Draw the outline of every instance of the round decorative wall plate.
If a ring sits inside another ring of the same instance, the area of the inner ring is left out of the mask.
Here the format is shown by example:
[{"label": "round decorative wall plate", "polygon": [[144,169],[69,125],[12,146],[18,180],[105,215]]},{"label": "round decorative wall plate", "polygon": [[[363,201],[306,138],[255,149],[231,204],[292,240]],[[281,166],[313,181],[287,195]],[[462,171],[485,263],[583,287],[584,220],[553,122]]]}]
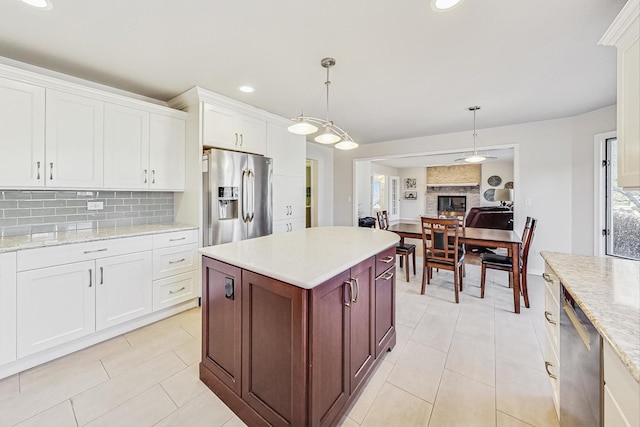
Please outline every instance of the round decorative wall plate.
[{"label": "round decorative wall plate", "polygon": [[489,185],[494,186],[494,187],[500,185],[502,181],[502,180],[499,176],[495,175],[491,176],[490,176],[487,181]]},{"label": "round decorative wall plate", "polygon": [[494,201],[494,197],[495,189],[489,189],[484,192],[483,196],[485,199],[486,200],[492,202]]},{"label": "round decorative wall plate", "polygon": [[514,187],[514,183],[511,181],[507,182],[506,182],[504,186],[505,189],[513,189]]}]

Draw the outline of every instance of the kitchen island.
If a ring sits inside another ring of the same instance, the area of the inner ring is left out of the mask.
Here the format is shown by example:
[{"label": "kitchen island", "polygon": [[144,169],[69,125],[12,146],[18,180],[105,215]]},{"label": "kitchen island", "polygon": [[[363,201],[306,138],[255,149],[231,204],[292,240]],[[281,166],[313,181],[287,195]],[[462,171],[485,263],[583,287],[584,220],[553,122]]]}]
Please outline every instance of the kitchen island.
[{"label": "kitchen island", "polygon": [[353,227],[321,227],[273,235],[201,249],[203,268],[203,339],[200,377],[247,425],[336,425],[385,353],[395,346],[395,245],[399,239],[398,235],[383,230]]}]

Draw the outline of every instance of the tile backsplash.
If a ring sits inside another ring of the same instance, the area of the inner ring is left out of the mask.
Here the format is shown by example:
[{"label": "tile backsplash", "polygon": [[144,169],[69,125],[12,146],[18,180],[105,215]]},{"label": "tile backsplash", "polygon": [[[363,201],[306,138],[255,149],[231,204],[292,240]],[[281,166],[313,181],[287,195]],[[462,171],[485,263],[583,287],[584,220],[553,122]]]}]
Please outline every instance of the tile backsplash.
[{"label": "tile backsplash", "polygon": [[[170,192],[118,191],[8,191],[0,191],[0,236],[8,236],[89,229],[107,228],[147,224],[170,223],[174,221],[174,194]],[[103,210],[87,210],[88,201],[103,202]]]}]

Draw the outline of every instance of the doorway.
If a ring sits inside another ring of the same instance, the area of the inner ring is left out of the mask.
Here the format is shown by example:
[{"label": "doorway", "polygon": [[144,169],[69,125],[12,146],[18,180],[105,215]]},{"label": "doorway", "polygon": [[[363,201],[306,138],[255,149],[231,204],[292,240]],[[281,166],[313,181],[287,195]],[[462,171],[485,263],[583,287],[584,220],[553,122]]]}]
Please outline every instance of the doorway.
[{"label": "doorway", "polygon": [[318,160],[308,159],[306,161],[305,205],[306,215],[306,228],[317,227],[318,223]]}]

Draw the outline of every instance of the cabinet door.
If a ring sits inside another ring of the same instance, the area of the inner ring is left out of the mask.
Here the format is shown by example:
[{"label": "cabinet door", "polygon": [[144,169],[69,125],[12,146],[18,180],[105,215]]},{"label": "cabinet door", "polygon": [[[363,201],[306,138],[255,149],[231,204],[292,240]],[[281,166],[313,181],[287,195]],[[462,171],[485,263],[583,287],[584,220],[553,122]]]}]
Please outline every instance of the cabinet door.
[{"label": "cabinet door", "polygon": [[306,320],[307,316],[307,290],[246,270],[242,271],[242,399],[271,425],[286,425],[299,426],[306,425],[307,385],[307,364],[306,360],[307,340]]},{"label": "cabinet door", "polygon": [[236,114],[234,119],[235,127],[235,132],[239,132],[239,141],[238,148],[240,151],[263,155],[266,153],[266,121],[264,120],[252,117]]},{"label": "cabinet door", "polygon": [[311,290],[310,295],[310,322],[309,326],[310,348],[309,354],[310,376],[311,385],[310,408],[311,425],[327,425],[336,418],[350,395],[349,374],[349,354],[348,345],[349,318],[350,296],[348,292],[350,275],[348,270]]},{"label": "cabinet door", "polygon": [[395,344],[395,287],[396,283],[395,266],[385,272],[376,279],[375,284],[375,328],[376,350],[376,358]]},{"label": "cabinet door", "polygon": [[144,111],[113,104],[105,104],[104,131],[104,184],[105,188],[122,189],[146,189],[149,185],[149,113]]},{"label": "cabinet door", "polygon": [[150,189],[159,190],[183,191],[185,187],[185,121],[177,118],[155,114],[151,114],[150,123],[150,153],[149,157],[150,171]]},{"label": "cabinet door", "polygon": [[150,251],[130,254],[96,260],[96,329],[99,330],[137,318],[152,311],[152,257]]},{"label": "cabinet door", "polygon": [[16,360],[16,252],[0,254],[0,365]]},{"label": "cabinet door", "polygon": [[273,171],[274,175],[281,175],[305,177],[306,148],[305,136],[293,134],[287,131],[287,127],[271,123],[267,123],[267,147],[266,156],[273,158]]},{"label": "cabinet door", "polygon": [[202,297],[203,303],[202,313],[203,317],[202,356],[202,364],[221,381],[240,397],[241,391],[241,308],[242,301],[241,270],[236,267],[216,261],[207,257],[202,257],[203,262],[202,271],[203,275],[202,284],[203,293]]},{"label": "cabinet door", "polygon": [[350,373],[350,393],[353,394],[367,376],[373,364],[375,357],[375,296],[374,263],[373,258],[369,258],[351,269],[351,277],[355,282],[355,290],[350,308],[350,322],[349,326],[350,344],[349,351]]},{"label": "cabinet door", "polygon": [[0,184],[4,187],[44,187],[44,170],[45,92],[44,88],[6,79],[0,77],[0,116],[2,120],[0,127],[0,178]]},{"label": "cabinet door", "polygon": [[103,118],[104,102],[80,96],[47,89],[46,94],[46,185],[50,187],[85,188],[98,188],[103,186]]},{"label": "cabinet door", "polygon": [[239,138],[238,132],[234,130],[234,113],[230,110],[224,109],[207,103],[203,103],[203,126],[202,130],[203,138],[203,145],[206,147],[215,147],[238,150]]},{"label": "cabinet door", "polygon": [[273,176],[273,221],[287,219],[302,218],[304,223],[306,213],[305,202],[305,177],[277,176]]},{"label": "cabinet door", "polygon": [[17,273],[17,358],[23,357],[95,332],[95,261],[75,263]]}]

